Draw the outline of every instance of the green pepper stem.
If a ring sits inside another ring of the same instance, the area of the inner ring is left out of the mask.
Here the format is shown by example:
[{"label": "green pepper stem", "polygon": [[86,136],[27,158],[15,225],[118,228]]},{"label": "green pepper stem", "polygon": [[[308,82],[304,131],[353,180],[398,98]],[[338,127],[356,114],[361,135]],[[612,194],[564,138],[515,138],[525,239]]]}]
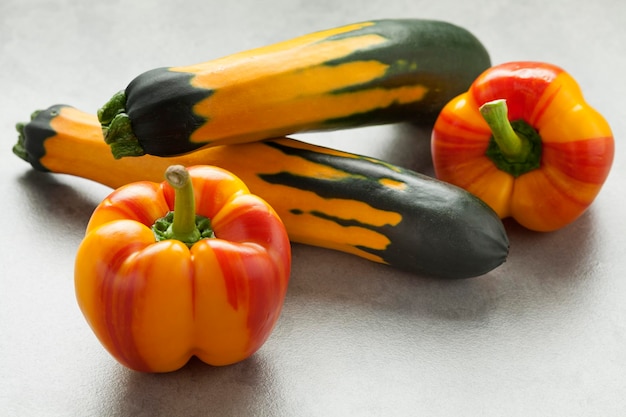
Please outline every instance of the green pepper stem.
[{"label": "green pepper stem", "polygon": [[527,138],[516,133],[511,124],[508,118],[508,109],[506,100],[502,99],[498,99],[486,103],[481,106],[479,110],[481,114],[489,126],[492,132],[493,138],[497,144],[503,156],[510,161],[521,161],[526,159],[529,151],[529,146]]},{"label": "green pepper stem", "polygon": [[189,172],[181,165],[172,165],[166,171],[165,176],[166,180],[173,188],[175,192],[174,210],[169,212],[163,217],[156,220],[152,227],[156,240],[159,241],[173,239],[181,241],[190,247],[198,241],[202,239],[215,237],[211,224],[210,218],[195,214],[195,199],[193,187]]},{"label": "green pepper stem", "polygon": [[500,99],[483,104],[479,110],[485,120],[491,129],[492,134],[485,154],[499,169],[512,175],[516,178],[530,171],[540,168],[542,156],[542,139],[537,130],[523,119],[509,121],[506,100]]},{"label": "green pepper stem", "polygon": [[172,224],[172,238],[185,242],[198,240],[200,235],[195,223],[195,198],[192,183],[188,171],[181,165],[172,165],[166,170],[165,177],[167,181],[175,190],[174,217]]}]

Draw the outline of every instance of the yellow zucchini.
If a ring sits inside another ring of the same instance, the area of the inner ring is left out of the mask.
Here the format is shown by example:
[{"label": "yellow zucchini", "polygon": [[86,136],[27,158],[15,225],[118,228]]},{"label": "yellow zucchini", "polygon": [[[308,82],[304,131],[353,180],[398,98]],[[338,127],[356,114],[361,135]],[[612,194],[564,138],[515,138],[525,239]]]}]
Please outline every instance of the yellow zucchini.
[{"label": "yellow zucchini", "polygon": [[195,65],[152,69],[138,76],[99,110],[98,114],[106,140],[116,158],[146,154],[167,156],[185,153],[201,147],[255,141],[299,132],[327,130],[404,121],[431,122],[447,102],[467,89],[473,80],[490,66],[489,54],[479,40],[464,28],[442,21],[411,19],[389,19],[357,23],[314,33]]},{"label": "yellow zucchini", "polygon": [[317,146],[286,138],[244,144],[210,147],[176,157],[160,157],[149,155],[132,158],[114,159],[103,139],[97,117],[68,106],[58,105],[36,113],[28,123],[18,125],[19,139],[13,151],[37,170],[75,175],[116,188],[127,183],[142,180],[161,181],[166,167],[172,164],[193,165],[216,165],[228,170],[242,179],[252,191],[271,204],[283,220],[292,241],[347,252],[369,260],[419,274],[451,278],[465,278],[485,274],[504,262],[508,254],[508,238],[500,219],[485,203],[460,188],[379,160]]}]

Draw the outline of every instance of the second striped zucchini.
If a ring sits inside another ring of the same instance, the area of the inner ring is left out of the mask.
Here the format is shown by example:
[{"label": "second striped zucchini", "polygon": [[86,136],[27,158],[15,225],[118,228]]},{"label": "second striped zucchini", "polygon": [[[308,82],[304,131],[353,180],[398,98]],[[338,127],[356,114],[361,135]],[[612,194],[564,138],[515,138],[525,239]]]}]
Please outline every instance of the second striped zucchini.
[{"label": "second striped zucchini", "polygon": [[480,200],[462,189],[421,174],[375,159],[321,147],[286,138],[244,144],[210,147],[176,157],[159,157],[148,155],[132,158],[115,159],[104,142],[96,116],[68,106],[58,105],[36,113],[31,121],[19,125],[20,138],[13,151],[39,171],[70,174],[88,179],[116,188],[127,183],[141,180],[160,181],[167,166],[172,164],[193,165],[216,165],[232,172],[244,181],[251,191],[270,203],[283,220],[292,241],[341,251],[418,274],[450,278],[466,278],[485,274],[503,263],[507,257],[509,243],[503,224],[494,211]]}]

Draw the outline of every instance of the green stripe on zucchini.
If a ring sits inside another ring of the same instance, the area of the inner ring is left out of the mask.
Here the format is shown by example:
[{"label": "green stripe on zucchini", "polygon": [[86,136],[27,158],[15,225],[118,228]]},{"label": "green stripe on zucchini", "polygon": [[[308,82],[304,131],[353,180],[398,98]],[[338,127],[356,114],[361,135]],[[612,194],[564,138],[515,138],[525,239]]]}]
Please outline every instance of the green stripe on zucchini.
[{"label": "green stripe on zucchini", "polygon": [[[291,209],[291,213],[301,215],[308,214],[336,224],[347,234],[358,228],[365,229],[385,237],[389,243],[383,247],[372,246],[366,241],[354,245],[355,250],[365,252],[399,269],[428,274],[435,270],[439,276],[458,277],[468,273],[479,275],[486,273],[501,263],[494,254],[508,251],[508,239],[500,220],[485,203],[458,188],[413,171],[404,169],[373,158],[324,152],[323,148],[306,149],[288,146],[279,141],[267,141],[265,145],[279,150],[287,155],[297,156],[318,165],[327,167],[342,174],[337,176],[320,176],[297,172],[281,172],[273,174],[260,174],[261,179],[271,184],[279,184],[299,190],[310,191],[327,200],[362,202],[378,211],[378,216],[370,218],[371,222],[360,212],[351,217],[332,211],[302,208]],[[399,222],[377,222],[384,213]]]}]

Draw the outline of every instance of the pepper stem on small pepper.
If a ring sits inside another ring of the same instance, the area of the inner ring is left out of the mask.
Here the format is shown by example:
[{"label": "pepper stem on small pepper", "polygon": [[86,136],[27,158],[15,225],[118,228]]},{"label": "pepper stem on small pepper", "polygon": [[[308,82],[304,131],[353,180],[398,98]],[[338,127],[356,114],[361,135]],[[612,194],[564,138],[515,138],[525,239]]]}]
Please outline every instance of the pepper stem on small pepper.
[{"label": "pepper stem on small pepper", "polygon": [[175,194],[174,209],[161,218],[156,221],[152,228],[158,241],[169,239],[173,239],[181,241],[190,247],[200,239],[215,237],[209,218],[195,214],[195,199],[193,185],[188,171],[181,165],[172,165],[166,170],[165,177],[168,183],[174,188]]},{"label": "pepper stem on small pepper", "polygon": [[484,104],[478,109],[492,131],[492,137],[486,154],[496,165],[500,169],[516,177],[540,167],[542,144],[541,138],[536,130],[524,120],[509,121],[507,104],[505,99],[497,99]]},{"label": "pepper stem on small pepper", "polygon": [[508,108],[505,99],[499,99],[483,104],[479,109],[483,117],[491,129],[494,139],[497,143],[503,155],[508,158],[513,159],[518,159],[523,158],[525,149],[524,145],[526,141],[514,131],[508,119]]}]

